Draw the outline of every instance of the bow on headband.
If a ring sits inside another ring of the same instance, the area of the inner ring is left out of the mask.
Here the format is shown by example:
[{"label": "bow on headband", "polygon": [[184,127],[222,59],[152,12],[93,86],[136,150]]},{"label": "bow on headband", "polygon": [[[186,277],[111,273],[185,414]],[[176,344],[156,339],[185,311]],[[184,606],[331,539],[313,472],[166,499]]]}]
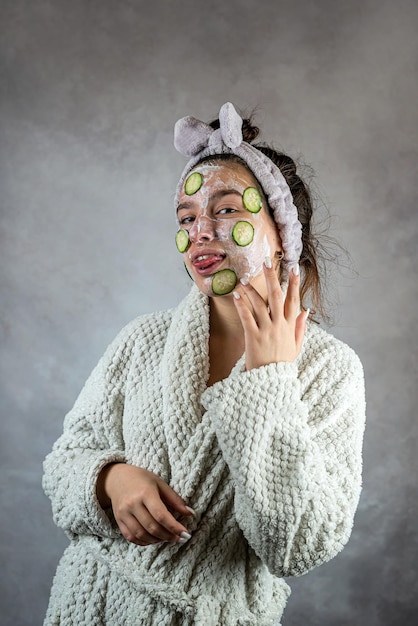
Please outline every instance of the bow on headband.
[{"label": "bow on headband", "polygon": [[177,151],[186,156],[192,157],[196,155],[205,148],[217,146],[223,142],[226,146],[231,149],[237,148],[243,142],[242,129],[242,120],[231,103],[225,103],[220,110],[219,116],[220,128],[215,130],[207,124],[191,116],[185,117],[177,121],[174,132],[174,144]]},{"label": "bow on headband", "polygon": [[278,228],[284,253],[283,265],[288,271],[292,265],[298,262],[302,251],[302,240],[301,235],[302,229],[289,187],[279,168],[262,152],[247,142],[243,141],[242,130],[242,119],[231,103],[226,103],[220,109],[219,118],[220,128],[216,130],[204,122],[190,116],[182,118],[176,122],[174,132],[174,144],[176,149],[185,156],[191,157],[184,170],[179,181],[175,198],[176,204],[187,175],[197,163],[207,156],[234,154],[240,158],[252,172],[262,187]]}]

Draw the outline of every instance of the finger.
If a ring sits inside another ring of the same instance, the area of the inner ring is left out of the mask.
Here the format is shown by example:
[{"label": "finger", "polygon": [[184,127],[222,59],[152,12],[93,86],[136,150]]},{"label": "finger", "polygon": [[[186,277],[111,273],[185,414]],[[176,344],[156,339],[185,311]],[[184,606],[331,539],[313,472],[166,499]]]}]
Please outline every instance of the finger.
[{"label": "finger", "polygon": [[186,516],[194,515],[195,513],[191,508],[187,506],[182,498],[164,481],[158,477],[157,483],[161,498],[166,504],[180,513]]},{"label": "finger", "polygon": [[257,290],[250,284],[246,278],[242,278],[240,281],[243,291],[249,302],[252,308],[253,314],[253,318],[256,322],[259,328],[263,323],[270,322],[270,317],[268,309],[266,303]]},{"label": "finger", "polygon": [[154,496],[149,496],[144,500],[144,504],[156,524],[165,529],[165,532],[176,537],[180,537],[183,532],[188,532],[186,527],[175,519],[158,495]]},{"label": "finger", "polygon": [[307,310],[300,313],[296,319],[295,328],[295,340],[298,353],[301,351],[304,338],[306,330],[306,325],[310,310],[309,307]]},{"label": "finger", "polygon": [[[180,532],[174,532],[169,530],[154,517],[154,512],[151,512],[144,508],[141,512],[140,518],[137,518],[137,522],[143,528],[138,531],[141,533],[143,529],[147,535],[147,541],[150,536],[153,540],[164,541],[176,541],[176,540],[184,530],[182,525],[180,525]],[[140,534],[139,538],[144,539]],[[166,513],[170,514],[166,509]]]},{"label": "finger", "polygon": [[[241,322],[244,332],[245,337],[247,337],[249,333],[253,333],[258,330],[258,327],[255,319],[253,310],[251,304],[242,297],[242,296],[237,289],[233,293],[235,306]],[[251,306],[251,310],[249,307]]]},{"label": "finger", "polygon": [[147,532],[138,522],[134,516],[130,516],[126,523],[118,519],[118,524],[121,531],[126,540],[137,545],[144,546],[157,543],[161,543],[161,540],[151,536]]},{"label": "finger", "polygon": [[290,272],[288,288],[284,304],[284,314],[287,319],[296,319],[296,318],[300,312],[300,282],[299,265],[296,270],[294,266]]},{"label": "finger", "polygon": [[283,294],[276,270],[274,267],[268,267],[266,258],[266,262],[263,267],[266,280],[268,299],[270,314],[272,320],[276,319],[283,314]]}]

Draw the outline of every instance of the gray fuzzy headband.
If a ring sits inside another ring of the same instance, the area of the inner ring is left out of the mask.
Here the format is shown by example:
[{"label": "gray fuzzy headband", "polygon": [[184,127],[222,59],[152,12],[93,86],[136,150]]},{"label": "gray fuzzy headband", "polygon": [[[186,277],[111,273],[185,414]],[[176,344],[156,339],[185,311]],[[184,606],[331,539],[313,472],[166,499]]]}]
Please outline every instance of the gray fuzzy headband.
[{"label": "gray fuzzy headband", "polygon": [[174,144],[177,151],[186,156],[191,157],[182,173],[176,192],[176,206],[187,175],[199,161],[208,156],[227,154],[234,154],[243,160],[259,182],[262,187],[277,224],[283,248],[284,258],[282,262],[287,269],[298,262],[302,251],[301,224],[298,219],[298,213],[293,201],[290,189],[281,171],[267,156],[248,143],[243,141],[242,130],[242,119],[231,103],[225,103],[220,110],[219,116],[220,128],[216,130],[204,122],[190,116],[182,118],[176,122],[174,132]]}]

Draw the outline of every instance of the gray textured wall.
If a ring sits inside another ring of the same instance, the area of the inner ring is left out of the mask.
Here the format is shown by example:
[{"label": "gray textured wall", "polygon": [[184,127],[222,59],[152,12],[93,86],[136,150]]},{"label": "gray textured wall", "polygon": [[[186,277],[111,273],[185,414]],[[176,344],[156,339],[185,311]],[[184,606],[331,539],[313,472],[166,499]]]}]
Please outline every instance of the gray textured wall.
[{"label": "gray textured wall", "polygon": [[42,460],[61,431],[63,418],[93,366],[120,327],[137,314],[173,305],[187,292],[188,283],[173,244],[174,222],[171,197],[184,160],[172,148],[172,128],[176,118],[189,114],[209,120],[227,99],[244,109],[259,105],[258,119],[265,136],[313,166],[317,173],[316,186],[334,218],[332,231],[351,252],[358,275],[344,271],[335,278],[340,306],[332,332],[352,345],[362,357],[367,378],[368,420],[364,452],[364,489],[351,541],[340,557],[294,582],[283,626],[322,625],[398,626],[418,623],[417,471],[417,201],[416,184],[417,118],[417,46],[418,6],[415,0],[296,1],[269,0],[175,1],[1,0],[1,161],[1,473],[1,625],[30,626],[41,624],[56,563],[67,541],[63,533],[53,525],[49,503],[40,488]]}]

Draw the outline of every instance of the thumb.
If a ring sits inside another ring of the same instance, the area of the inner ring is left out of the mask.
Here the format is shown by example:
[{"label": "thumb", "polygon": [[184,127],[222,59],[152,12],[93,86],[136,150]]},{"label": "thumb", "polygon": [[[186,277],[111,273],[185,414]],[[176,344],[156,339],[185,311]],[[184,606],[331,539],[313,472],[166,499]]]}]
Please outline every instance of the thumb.
[{"label": "thumb", "polygon": [[166,483],[161,479],[158,482],[158,486],[160,494],[161,500],[167,505],[184,515],[188,515],[189,516],[194,514],[194,510],[187,506],[182,498]]}]

